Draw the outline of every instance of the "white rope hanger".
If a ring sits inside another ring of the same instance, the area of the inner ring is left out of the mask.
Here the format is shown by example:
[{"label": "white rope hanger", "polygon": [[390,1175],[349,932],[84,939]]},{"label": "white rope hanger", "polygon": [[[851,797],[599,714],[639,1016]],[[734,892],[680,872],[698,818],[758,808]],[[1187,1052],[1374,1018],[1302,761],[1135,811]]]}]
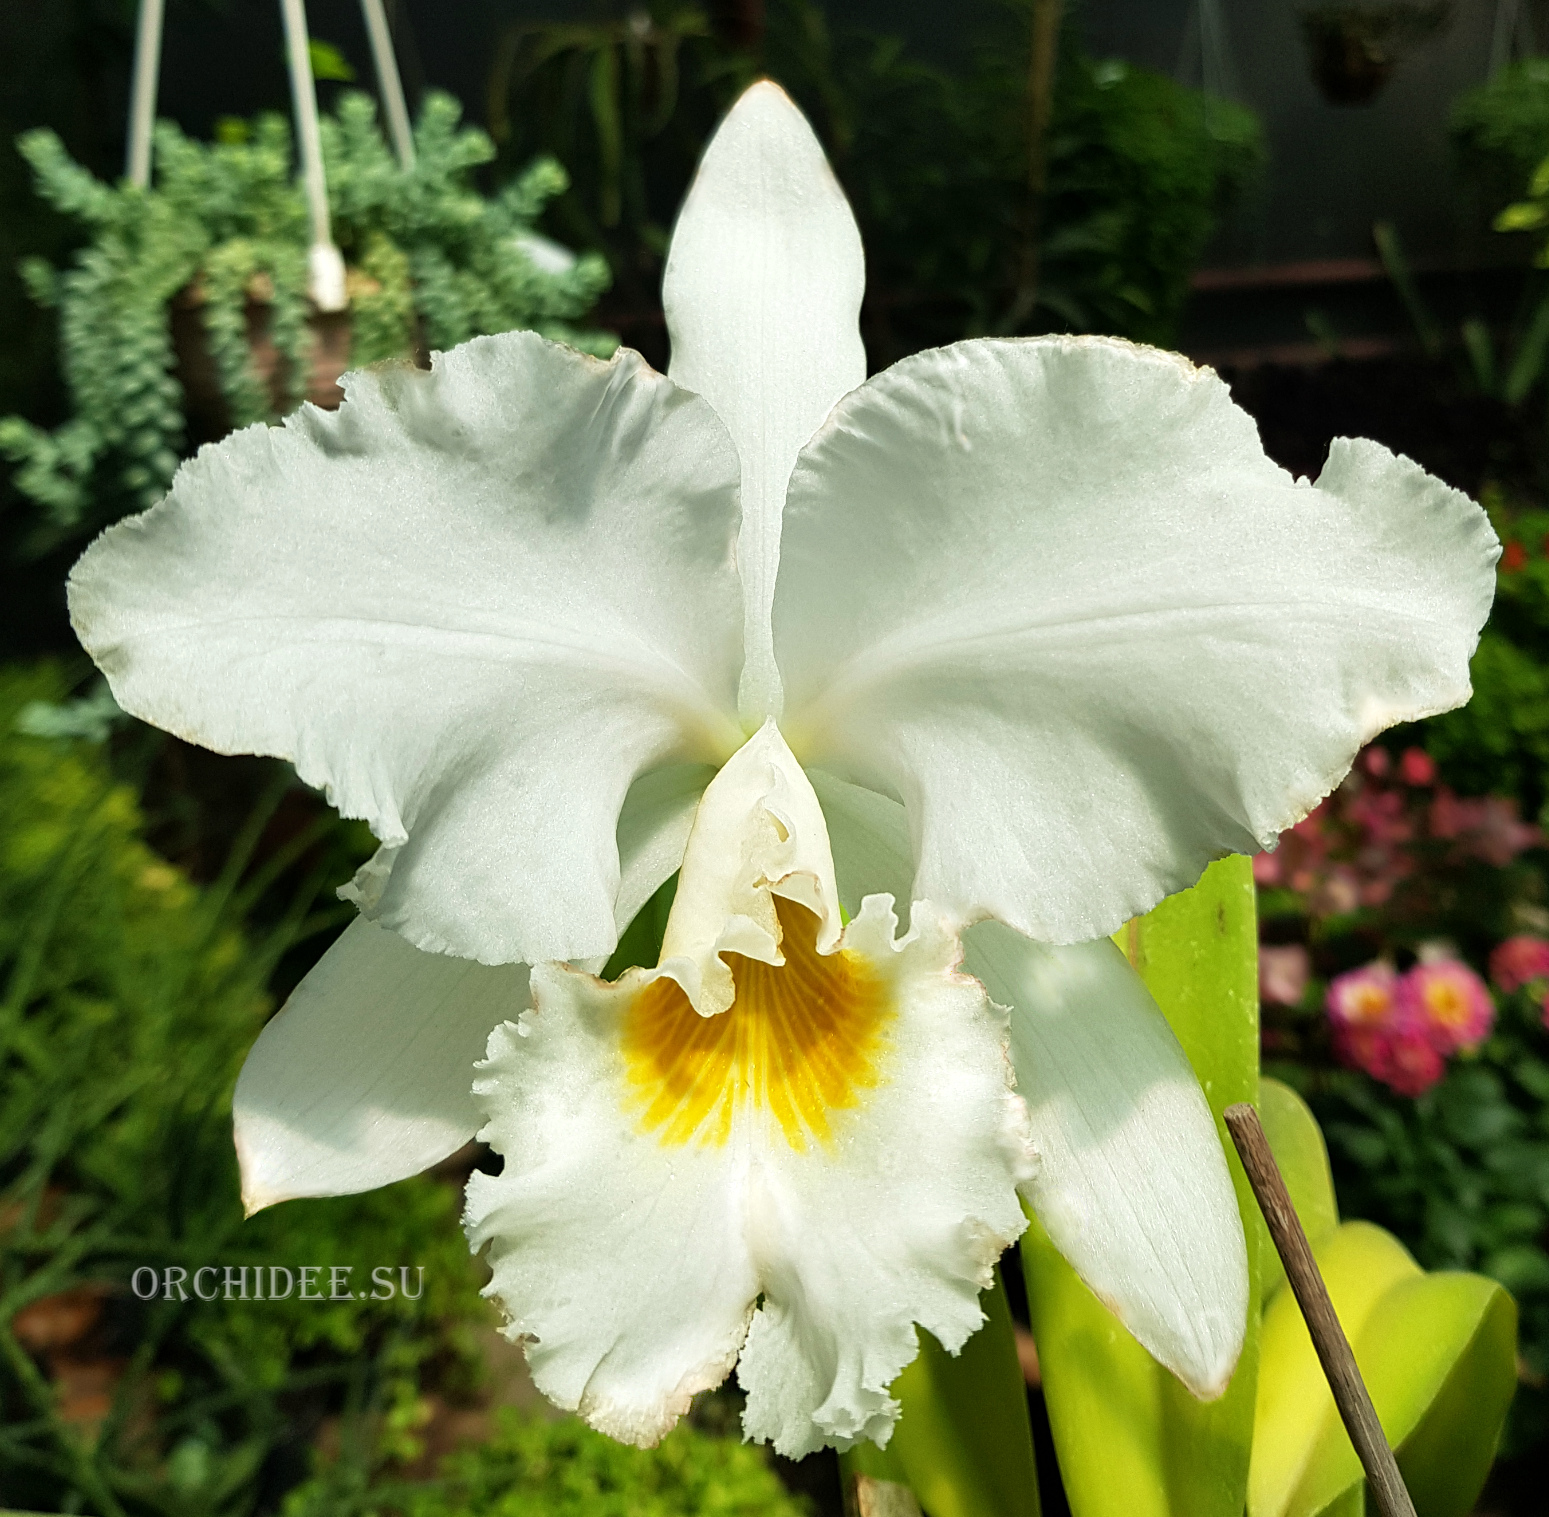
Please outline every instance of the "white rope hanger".
[{"label": "white rope hanger", "polygon": [[[332,239],[315,88],[303,0],[280,0],[286,43],[298,151],[308,209],[311,240],[308,254],[309,294],[319,310],[333,312],[347,307],[344,259]],[[144,189],[150,183],[152,138],[158,89],[165,0],[140,0],[132,81],[126,169],[129,182]],[[405,170],[414,165],[414,148],[403,92],[382,0],[362,0],[362,12],[370,42],[384,117],[397,156]]]}]

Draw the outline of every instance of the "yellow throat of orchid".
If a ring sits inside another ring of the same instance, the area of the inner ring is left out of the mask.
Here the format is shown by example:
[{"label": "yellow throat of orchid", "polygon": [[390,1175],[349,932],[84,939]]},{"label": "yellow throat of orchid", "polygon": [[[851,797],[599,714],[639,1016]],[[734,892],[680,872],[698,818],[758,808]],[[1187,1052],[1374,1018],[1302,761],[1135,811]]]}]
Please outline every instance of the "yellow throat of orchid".
[{"label": "yellow throat of orchid", "polygon": [[797,903],[776,896],[785,965],[776,967],[736,953],[727,954],[737,991],[731,1009],[711,1017],[699,1016],[676,981],[661,977],[638,991],[627,1013],[623,1042],[630,1102],[638,1110],[640,1126],[666,1144],[723,1145],[729,1140],[739,1114],[763,1113],[778,1127],[791,1147],[801,1151],[811,1140],[828,1147],[835,1139],[835,1115],[857,1106],[866,1091],[878,1085],[891,1009],[886,986],[863,956],[843,949],[824,956],[816,951],[817,916]]}]

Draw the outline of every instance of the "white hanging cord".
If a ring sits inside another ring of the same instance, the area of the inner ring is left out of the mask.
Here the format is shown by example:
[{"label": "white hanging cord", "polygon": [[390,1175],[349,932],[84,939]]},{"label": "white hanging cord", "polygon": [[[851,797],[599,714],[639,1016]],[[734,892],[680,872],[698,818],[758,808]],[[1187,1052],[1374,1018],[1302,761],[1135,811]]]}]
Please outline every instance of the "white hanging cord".
[{"label": "white hanging cord", "polygon": [[1224,14],[1219,0],[1195,0],[1188,12],[1174,76],[1182,83],[1189,83],[1194,76],[1194,64],[1197,58],[1199,88],[1208,96],[1229,99],[1238,98],[1238,84]]},{"label": "white hanging cord", "polygon": [[141,0],[138,16],[126,163],[126,175],[130,183],[140,188],[147,188],[150,178],[152,138],[158,85],[164,9],[164,0]]},{"label": "white hanging cord", "polygon": [[402,167],[411,170],[415,162],[415,152],[408,114],[383,0],[362,0],[362,10],[370,42],[377,81],[389,135]]},{"label": "white hanging cord", "polygon": [[281,0],[299,150],[312,239],[308,254],[309,294],[320,311],[341,311],[347,306],[344,259],[332,240],[315,89],[310,60],[308,33],[303,0]]},{"label": "white hanging cord", "polygon": [[1531,57],[1537,53],[1536,38],[1531,7],[1524,7],[1519,0],[1497,0],[1495,13],[1488,73],[1492,77],[1511,62],[1514,53],[1519,57]]}]

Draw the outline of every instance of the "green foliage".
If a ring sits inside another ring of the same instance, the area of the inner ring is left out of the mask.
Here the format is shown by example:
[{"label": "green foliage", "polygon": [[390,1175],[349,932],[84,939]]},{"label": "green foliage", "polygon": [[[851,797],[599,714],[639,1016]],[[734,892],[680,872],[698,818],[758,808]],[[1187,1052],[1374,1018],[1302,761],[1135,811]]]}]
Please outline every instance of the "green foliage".
[{"label": "green foliage", "polygon": [[1027,5],[1010,5],[1005,23],[965,68],[949,70],[914,59],[898,39],[830,26],[824,8],[808,0],[772,4],[761,55],[717,41],[702,7],[664,4],[622,23],[525,25],[507,34],[492,84],[497,132],[507,150],[552,152],[572,168],[572,186],[550,213],[567,236],[605,252],[633,301],[652,302],[673,215],[707,134],[739,89],[762,71],[777,79],[808,113],[854,206],[869,258],[865,329],[874,367],[923,346],[986,332],[1074,328],[1164,341],[1176,325],[1193,265],[1202,253],[1225,197],[1251,177],[1263,155],[1253,114],[1122,63],[1092,61],[1071,42],[1062,50],[1048,143],[1047,188],[1039,210],[1037,300],[1029,306],[1022,287],[1032,227],[1027,149]]},{"label": "green foliage", "polygon": [[[404,1517],[804,1517],[811,1511],[806,1501],[786,1493],[760,1450],[729,1439],[714,1438],[683,1424],[651,1451],[625,1447],[573,1420],[555,1421],[527,1418],[507,1408],[488,1442],[451,1455],[443,1462],[441,1478],[429,1487],[382,1487],[385,1508],[370,1504],[366,1510],[401,1512]],[[285,1517],[335,1517],[328,1482],[319,1480],[297,1491],[285,1508]]]},{"label": "green foliage", "polygon": [[1549,59],[1534,56],[1508,65],[1482,86],[1463,92],[1454,103],[1448,128],[1459,160],[1460,178],[1479,197],[1482,211],[1491,216],[1518,197],[1549,150]]},{"label": "green foliage", "polygon": [[[249,866],[255,827],[216,883],[199,888],[145,846],[135,795],[115,779],[100,745],[18,732],[23,713],[59,712],[60,678],[47,670],[0,672],[0,1029],[0,1487],[8,1501],[41,1510],[185,1517],[244,1514],[304,1456],[318,1417],[343,1413],[361,1471],[418,1452],[414,1432],[426,1376],[464,1364],[467,1325],[486,1313],[457,1223],[456,1189],[421,1178],[366,1196],[290,1203],[243,1222],[230,1137],[230,1094],[240,1062],[271,1008],[265,981],[285,947],[337,918],[314,902],[340,865],[329,850],[276,928],[258,937],[241,920],[274,872],[318,845],[316,834],[295,837],[289,854]],[[321,1266],[313,1286],[327,1294],[333,1265],[352,1267],[351,1284],[369,1289],[374,1266],[426,1271],[420,1299],[224,1300],[224,1268]],[[221,1269],[222,1299],[144,1299],[131,1288],[135,1269]],[[63,1337],[38,1326],[74,1300],[87,1316]],[[102,1406],[91,1409],[69,1387],[88,1371],[106,1389]]]},{"label": "green foliage", "polygon": [[899,1420],[885,1449],[865,1441],[841,1455],[841,1474],[846,1483],[860,1476],[905,1487],[933,1517],[1040,1517],[1037,1469],[1021,1369],[1005,1287],[997,1269],[993,1285],[980,1296],[986,1320],[954,1356],[947,1353],[930,1333],[918,1329],[920,1352],[891,1385],[890,1393],[900,1404]]},{"label": "green foliage", "polygon": [[1486,490],[1482,500],[1506,549],[1497,578],[1496,601],[1470,669],[1475,693],[1466,706],[1425,723],[1419,731],[1445,777],[1467,794],[1497,793],[1521,796],[1525,812],[1531,816],[1549,802],[1549,555],[1549,511],[1516,508],[1499,490]]},{"label": "green foliage", "polygon": [[[0,421],[0,453],[16,464],[18,489],[43,509],[32,546],[39,551],[153,503],[164,493],[189,439],[169,312],[174,296],[196,313],[230,425],[272,419],[301,397],[314,341],[306,292],[308,228],[303,197],[292,177],[290,131],[284,119],[269,114],[250,124],[225,122],[215,144],[193,142],[167,121],[156,128],[154,188],[102,184],[72,161],[51,131],[34,131],[20,140],[43,199],[82,225],[90,240],[67,271],[32,263],[26,277],[33,297],[59,310],[61,362],[75,414],[52,434],[13,416]],[[597,354],[611,351],[612,338],[574,326],[609,281],[606,266],[594,256],[562,266],[534,251],[530,224],[566,180],[552,160],[536,161],[493,198],[478,193],[472,175],[495,154],[486,134],[459,125],[459,107],[446,96],[428,96],[416,128],[416,165],[405,171],[384,144],[370,97],[351,92],[322,126],[335,236],[351,267],[355,362],[415,358],[425,346],[442,349],[482,333],[529,327]],[[273,346],[275,363],[257,365],[252,345],[257,334]]]},{"label": "green foliage", "polygon": [[[1203,1403],[1150,1356],[1060,1256],[1035,1218],[1020,1242],[1033,1334],[1038,1343],[1045,1395],[1062,1481],[1073,1511],[1098,1517],[1242,1517],[1253,1437],[1261,1284],[1257,1250],[1249,1252],[1249,1318],[1243,1350],[1224,1395]],[[1224,1131],[1221,1112],[1236,1101],[1256,1101],[1258,1090],[1256,939],[1252,878],[1247,859],[1237,855],[1211,865],[1197,884],[1129,923],[1116,937],[1188,1056],[1216,1119],[1246,1227],[1251,1227],[1256,1203]]]}]

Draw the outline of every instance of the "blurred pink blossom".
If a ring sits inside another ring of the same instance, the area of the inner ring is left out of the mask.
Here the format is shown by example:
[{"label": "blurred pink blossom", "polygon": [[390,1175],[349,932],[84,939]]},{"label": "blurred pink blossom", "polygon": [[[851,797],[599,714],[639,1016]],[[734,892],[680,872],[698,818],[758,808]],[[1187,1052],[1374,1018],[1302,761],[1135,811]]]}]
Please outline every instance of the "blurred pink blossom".
[{"label": "blurred pink blossom", "polygon": [[1304,995],[1310,975],[1310,961],[1306,947],[1294,945],[1262,946],[1259,951],[1259,987],[1261,1001],[1290,1006],[1298,1004]]},{"label": "blurred pink blossom", "polygon": [[1429,821],[1432,837],[1458,842],[1461,850],[1497,867],[1503,867],[1528,848],[1539,846],[1545,841],[1538,828],[1520,821],[1516,798],[1498,797],[1460,798],[1444,786],[1437,790],[1432,802]]},{"label": "blurred pink blossom", "polygon": [[1436,780],[1436,767],[1434,761],[1425,750],[1417,747],[1409,747],[1402,755],[1399,765],[1399,771],[1402,778],[1407,784],[1418,787],[1430,786]]},{"label": "blurred pink blossom", "polygon": [[[1485,984],[1473,970],[1456,959],[1439,959],[1417,964],[1400,981],[1400,994],[1414,1012],[1413,1025],[1421,1030],[1441,1056],[1476,1047],[1489,1033],[1495,1020],[1495,1008]],[[1408,1027],[1410,1019],[1401,1018]]]},{"label": "blurred pink blossom", "polygon": [[1325,1004],[1328,1015],[1338,1028],[1367,1029],[1384,1029],[1392,1024],[1398,1008],[1398,978],[1392,966],[1384,961],[1378,961],[1337,976],[1328,987]]},{"label": "blurred pink blossom", "polygon": [[[1386,961],[1378,961],[1336,977],[1329,985],[1324,1005],[1334,1028],[1334,1050],[1342,1062],[1362,1070],[1401,1094],[1416,1096],[1437,1082],[1445,1072],[1445,1059],[1427,1018],[1424,999],[1412,982],[1416,970],[1401,978]],[[1436,969],[1467,969],[1449,962]]]},{"label": "blurred pink blossom", "polygon": [[1549,940],[1530,934],[1522,934],[1506,939],[1492,951],[1489,968],[1491,979],[1501,992],[1508,994],[1532,985],[1534,998],[1542,1004],[1549,993]]},{"label": "blurred pink blossom", "polygon": [[1392,763],[1391,756],[1386,748],[1374,745],[1363,750],[1359,757],[1359,767],[1367,774],[1375,778],[1383,778],[1389,771]]},{"label": "blurred pink blossom", "polygon": [[1446,1071],[1444,1057],[1419,1027],[1404,1027],[1395,1031],[1385,1039],[1379,1066],[1369,1071],[1400,1094],[1416,1097],[1438,1082]]}]

